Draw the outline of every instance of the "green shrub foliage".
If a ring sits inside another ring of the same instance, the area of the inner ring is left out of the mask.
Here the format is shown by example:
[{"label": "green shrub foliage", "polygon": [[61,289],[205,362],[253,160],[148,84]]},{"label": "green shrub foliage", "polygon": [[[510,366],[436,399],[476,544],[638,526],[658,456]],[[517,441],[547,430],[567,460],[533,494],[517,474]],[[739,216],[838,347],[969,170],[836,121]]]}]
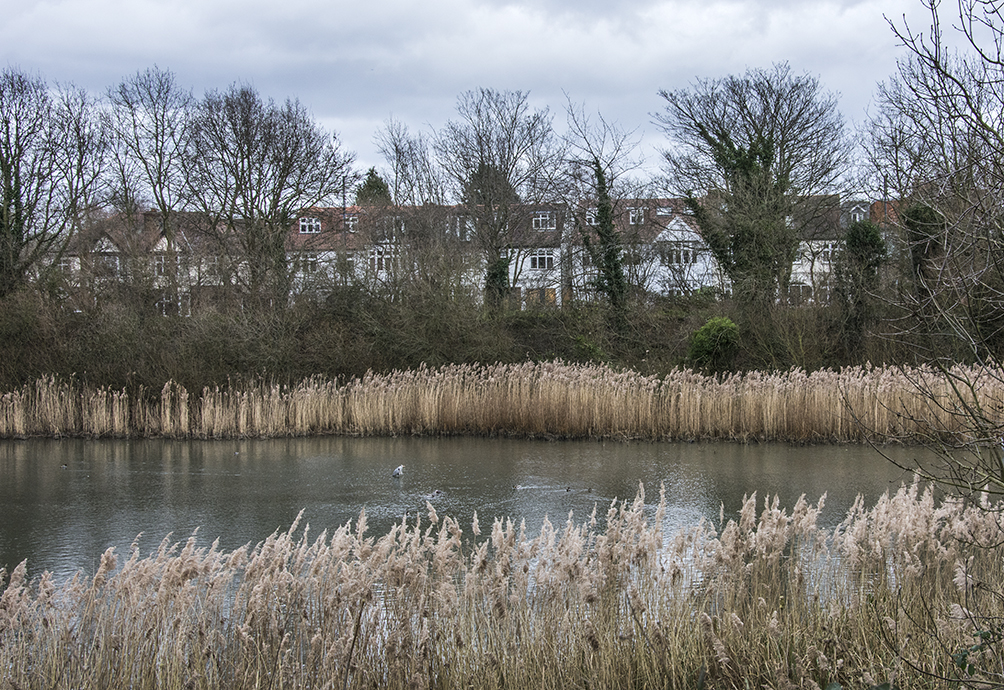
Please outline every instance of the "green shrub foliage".
[{"label": "green shrub foliage", "polygon": [[731,360],[737,349],[739,342],[739,327],[730,319],[726,317],[712,317],[691,336],[688,358],[700,367],[715,368],[725,365]]}]

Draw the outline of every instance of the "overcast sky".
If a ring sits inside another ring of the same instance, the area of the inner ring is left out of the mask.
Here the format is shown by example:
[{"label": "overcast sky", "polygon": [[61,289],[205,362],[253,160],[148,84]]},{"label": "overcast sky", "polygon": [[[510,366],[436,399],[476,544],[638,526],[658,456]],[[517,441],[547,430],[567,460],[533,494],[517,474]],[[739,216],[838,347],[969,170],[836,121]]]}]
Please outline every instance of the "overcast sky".
[{"label": "overcast sky", "polygon": [[335,0],[0,0],[0,63],[36,73],[50,81],[72,82],[98,94],[128,75],[155,65],[170,70],[197,95],[241,81],[278,100],[294,96],[310,109],[317,120],[338,133],[345,147],[356,152],[360,169],[383,165],[373,145],[374,134],[391,115],[414,130],[439,126],[452,116],[458,93],[479,87],[529,91],[533,105],[550,108],[563,128],[565,95],[640,135],[649,165],[656,166],[661,139],[650,114],[663,108],[657,91],[685,88],[696,78],[715,78],[787,61],[795,72],[817,76],[826,90],[839,93],[842,113],[850,123],[863,121],[878,82],[889,78],[902,54],[884,16],[899,22],[905,13],[919,29],[926,20],[919,0],[549,0],[514,2],[495,0],[383,0],[346,2]]}]

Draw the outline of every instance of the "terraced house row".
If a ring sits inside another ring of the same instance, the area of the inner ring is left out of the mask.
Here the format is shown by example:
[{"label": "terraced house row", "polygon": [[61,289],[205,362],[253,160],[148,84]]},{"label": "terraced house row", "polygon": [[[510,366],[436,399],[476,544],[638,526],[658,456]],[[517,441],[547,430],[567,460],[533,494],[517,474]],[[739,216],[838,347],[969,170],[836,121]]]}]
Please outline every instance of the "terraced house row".
[{"label": "terraced house row", "polygon": [[[155,211],[102,217],[77,234],[53,262],[58,287],[75,309],[87,310],[112,291],[129,290],[145,296],[159,313],[188,315],[197,306],[244,299],[255,287],[252,261],[266,263],[278,289],[269,294],[271,299],[323,298],[340,287],[355,285],[391,293],[410,282],[423,281],[433,289],[465,293],[478,298],[484,293],[488,263],[500,261],[507,267],[509,305],[514,308],[558,307],[571,301],[593,299],[596,270],[583,237],[591,237],[597,224],[596,209],[587,205],[521,204],[500,227],[486,228],[486,221],[463,206],[349,206],[306,209],[281,228],[225,227],[198,213],[178,212],[166,216]],[[620,236],[625,274],[633,290],[655,295],[686,295],[703,289],[728,293],[729,285],[681,198],[618,199],[614,207],[614,225]],[[842,202],[835,196],[825,198],[809,221],[801,222],[799,252],[793,263],[787,298],[791,304],[827,300],[832,257],[849,222],[869,218],[868,202]],[[249,251],[249,237],[259,238],[256,252]]]}]

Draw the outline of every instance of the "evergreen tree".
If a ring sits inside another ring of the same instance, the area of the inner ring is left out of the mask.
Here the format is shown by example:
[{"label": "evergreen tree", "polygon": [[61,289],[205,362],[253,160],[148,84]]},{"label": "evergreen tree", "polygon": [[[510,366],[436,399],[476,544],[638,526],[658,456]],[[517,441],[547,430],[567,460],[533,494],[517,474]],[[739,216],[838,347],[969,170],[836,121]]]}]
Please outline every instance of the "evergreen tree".
[{"label": "evergreen tree", "polygon": [[372,206],[391,205],[393,202],[388,184],[384,181],[372,166],[366,174],[365,180],[356,187],[356,192],[355,203],[359,206]]}]

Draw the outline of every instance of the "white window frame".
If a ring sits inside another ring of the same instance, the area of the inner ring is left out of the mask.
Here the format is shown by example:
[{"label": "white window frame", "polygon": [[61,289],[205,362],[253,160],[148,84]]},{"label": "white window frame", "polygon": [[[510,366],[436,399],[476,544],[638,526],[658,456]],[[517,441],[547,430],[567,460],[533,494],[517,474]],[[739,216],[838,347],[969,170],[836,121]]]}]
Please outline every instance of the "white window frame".
[{"label": "white window frame", "polygon": [[178,292],[176,301],[169,299],[169,296],[163,295],[157,300],[156,305],[161,316],[167,317],[169,314],[168,306],[172,306],[176,307],[178,316],[187,317],[191,317],[191,294],[188,292]]},{"label": "white window frame", "polygon": [[473,219],[467,215],[459,215],[453,218],[453,234],[462,241],[468,241],[473,237],[475,227]]},{"label": "white window frame", "polygon": [[554,250],[550,248],[542,248],[533,251],[529,257],[531,270],[552,270],[554,267]]},{"label": "white window frame", "polygon": [[629,213],[629,225],[639,225],[644,224],[644,207],[632,207],[628,209]]},{"label": "white window frame", "polygon": [[299,220],[299,232],[302,234],[317,234],[321,232],[321,222],[319,218],[313,217],[301,217]]},{"label": "white window frame", "polygon": [[[159,253],[154,256],[154,272],[155,276],[162,277],[168,275],[168,268],[170,263],[168,260],[168,255],[163,253]],[[180,271],[181,265],[181,256],[178,254],[174,254],[174,271],[176,275]]]},{"label": "white window frame", "polygon": [[392,245],[374,245],[370,251],[370,268],[377,274],[389,271],[392,267],[392,262],[396,259],[397,255],[396,248]]},{"label": "white window frame", "polygon": [[555,211],[545,210],[533,211],[532,226],[535,231],[544,231],[555,230],[557,227],[557,219]]}]

